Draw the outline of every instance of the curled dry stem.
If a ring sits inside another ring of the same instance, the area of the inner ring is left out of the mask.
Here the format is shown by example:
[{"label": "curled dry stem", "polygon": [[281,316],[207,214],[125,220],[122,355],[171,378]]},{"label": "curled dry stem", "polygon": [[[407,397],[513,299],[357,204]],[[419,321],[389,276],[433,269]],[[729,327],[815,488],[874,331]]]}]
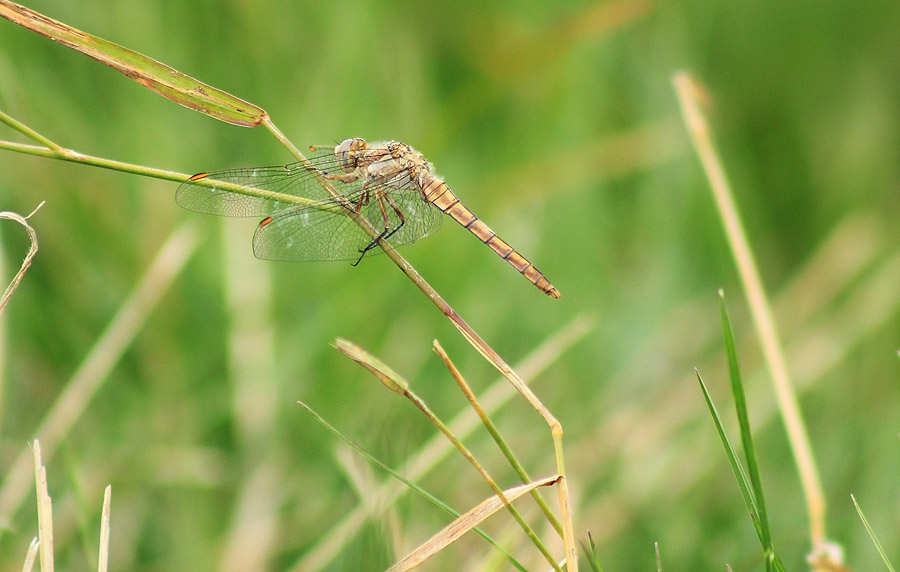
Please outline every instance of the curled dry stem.
[{"label": "curled dry stem", "polygon": [[30,246],[19,270],[5,290],[0,298],[0,315],[2,315],[10,299],[20,283],[38,250],[38,244],[37,233],[30,225],[27,220],[33,215],[43,206],[44,202],[42,202],[28,215],[23,217],[17,213],[4,211],[0,213],[0,219],[13,220],[25,228],[30,240]]}]

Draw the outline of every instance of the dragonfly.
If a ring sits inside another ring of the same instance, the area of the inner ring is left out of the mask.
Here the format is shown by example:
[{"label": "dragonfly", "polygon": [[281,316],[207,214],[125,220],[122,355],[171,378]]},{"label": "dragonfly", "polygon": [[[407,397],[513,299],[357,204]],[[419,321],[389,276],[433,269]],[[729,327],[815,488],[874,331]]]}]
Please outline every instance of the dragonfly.
[{"label": "dragonfly", "polygon": [[396,141],[369,143],[360,138],[349,138],[334,146],[312,146],[307,160],[280,166],[245,168],[199,173],[190,177],[176,191],[176,203],[191,211],[229,217],[263,217],[253,236],[253,251],[256,257],[269,260],[306,261],[352,260],[354,266],[367,256],[383,252],[381,240],[394,247],[412,243],[437,231],[444,213],[467,229],[545,294],[560,299],[560,293],[532,263],[502,239],[463,204],[443,180],[432,172],[430,163],[419,153],[404,143]]}]

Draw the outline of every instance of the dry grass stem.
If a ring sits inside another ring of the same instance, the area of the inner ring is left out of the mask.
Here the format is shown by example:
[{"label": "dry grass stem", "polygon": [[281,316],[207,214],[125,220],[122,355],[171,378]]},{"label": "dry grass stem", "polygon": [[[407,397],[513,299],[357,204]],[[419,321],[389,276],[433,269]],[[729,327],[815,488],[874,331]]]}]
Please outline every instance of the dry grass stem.
[{"label": "dry grass stem", "polygon": [[[523,483],[529,483],[531,479],[526,471],[502,437],[491,419],[480,403],[478,399],[446,352],[437,340],[433,340],[433,348],[447,368],[483,424],[488,431]],[[559,521],[536,489],[530,492],[535,501],[558,534],[562,537],[563,529]]]},{"label": "dry grass stem", "polygon": [[[52,501],[48,493],[47,472],[43,464],[41,444],[38,440],[34,440],[32,446],[33,459],[37,501],[39,536],[33,539],[26,555],[23,571],[28,572],[32,570],[36,552],[40,550],[40,572],[50,572],[54,570]],[[107,572],[108,567],[110,524],[111,488],[108,484],[105,490],[101,517],[100,540],[98,556],[98,572]]]}]

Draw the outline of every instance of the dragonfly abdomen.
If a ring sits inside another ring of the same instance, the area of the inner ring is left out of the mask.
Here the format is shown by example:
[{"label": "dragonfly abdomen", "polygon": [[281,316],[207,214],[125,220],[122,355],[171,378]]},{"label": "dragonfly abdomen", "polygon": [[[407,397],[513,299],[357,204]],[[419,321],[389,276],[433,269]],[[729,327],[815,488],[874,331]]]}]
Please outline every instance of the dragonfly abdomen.
[{"label": "dragonfly abdomen", "polygon": [[466,228],[543,292],[554,298],[561,298],[560,293],[540,271],[527,259],[503,240],[458,199],[446,183],[433,176],[423,188],[425,199]]}]

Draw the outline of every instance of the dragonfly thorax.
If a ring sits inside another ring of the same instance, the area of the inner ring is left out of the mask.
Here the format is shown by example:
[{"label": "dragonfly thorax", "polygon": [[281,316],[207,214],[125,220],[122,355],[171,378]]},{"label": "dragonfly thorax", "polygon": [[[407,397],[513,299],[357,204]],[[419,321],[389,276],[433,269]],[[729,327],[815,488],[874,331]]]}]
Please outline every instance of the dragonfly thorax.
[{"label": "dragonfly thorax", "polygon": [[424,188],[432,176],[429,163],[424,156],[405,143],[395,141],[391,141],[386,145],[390,154],[396,162],[399,169],[406,171],[410,176],[411,180],[420,188]]}]

